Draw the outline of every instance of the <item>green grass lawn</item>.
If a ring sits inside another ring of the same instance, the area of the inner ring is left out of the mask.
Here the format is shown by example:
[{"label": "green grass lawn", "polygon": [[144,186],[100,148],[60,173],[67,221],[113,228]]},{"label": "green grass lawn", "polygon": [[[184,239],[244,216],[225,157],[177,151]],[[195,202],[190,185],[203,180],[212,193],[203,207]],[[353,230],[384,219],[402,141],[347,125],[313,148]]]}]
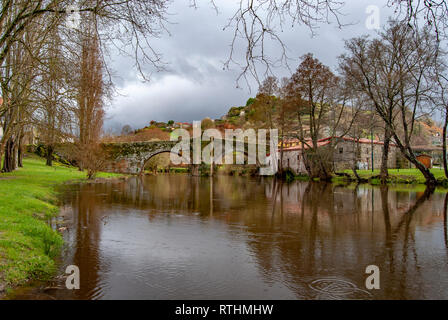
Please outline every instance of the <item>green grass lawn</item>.
[{"label": "green grass lawn", "polygon": [[[391,178],[391,182],[400,183],[420,183],[425,184],[425,178],[418,169],[389,169],[389,174]],[[372,177],[378,176],[380,172],[379,170],[374,170],[374,173],[370,170],[357,170],[359,176],[363,178],[368,179]],[[443,169],[431,169],[431,171],[439,182],[442,182],[446,180],[445,175]],[[354,177],[352,170],[345,170],[344,172],[349,174]]]},{"label": "green grass lawn", "polygon": [[[58,208],[55,187],[59,184],[73,180],[86,180],[86,174],[73,167],[68,167],[55,163],[53,167],[47,167],[43,159],[31,155],[23,160],[24,168],[19,169],[12,173],[0,174],[0,287],[9,287],[22,284],[31,279],[44,279],[50,277],[55,270],[54,258],[59,252],[63,241],[61,235],[50,227],[46,222],[49,218],[58,214]],[[119,175],[101,173],[97,177],[115,177]]]}]

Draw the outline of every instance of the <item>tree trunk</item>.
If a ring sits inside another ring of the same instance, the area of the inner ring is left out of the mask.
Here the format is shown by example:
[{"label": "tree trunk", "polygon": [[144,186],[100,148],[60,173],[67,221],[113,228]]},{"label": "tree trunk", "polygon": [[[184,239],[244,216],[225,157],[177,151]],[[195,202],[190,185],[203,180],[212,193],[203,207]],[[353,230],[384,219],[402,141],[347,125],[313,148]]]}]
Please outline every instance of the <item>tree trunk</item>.
[{"label": "tree trunk", "polygon": [[191,172],[189,173],[193,176],[200,176],[200,174],[199,165],[197,164],[193,164],[191,165],[190,166]]},{"label": "tree trunk", "polygon": [[14,156],[15,147],[15,143],[13,138],[9,138],[5,146],[5,149],[3,167],[2,172],[11,172],[15,170],[16,169],[15,164],[16,160]]},{"label": "tree trunk", "polygon": [[387,182],[388,174],[388,169],[389,149],[391,137],[390,127],[386,124],[385,131],[384,143],[383,148],[382,159],[380,173],[380,180],[383,185]]},{"label": "tree trunk", "polygon": [[320,158],[319,161],[320,168],[320,172],[319,177],[321,181],[331,181],[332,176],[331,175],[329,172],[328,168],[327,167],[325,162],[324,164],[324,160]]},{"label": "tree trunk", "polygon": [[20,136],[18,144],[17,159],[17,166],[21,168],[23,167],[23,137],[21,134],[21,138]]},{"label": "tree trunk", "polygon": [[17,160],[18,167],[23,168],[23,151],[19,146],[18,151],[18,162]]},{"label": "tree trunk", "polygon": [[363,180],[359,175],[357,171],[357,165],[360,160],[361,156],[360,155],[361,152],[359,142],[359,138],[358,138],[356,143],[354,151],[354,155],[352,167],[352,171],[355,176],[356,180],[357,178],[358,183],[361,183]]},{"label": "tree trunk", "polygon": [[307,155],[304,150],[304,146],[302,143],[302,153],[301,151],[302,156],[302,160],[305,168],[309,176],[311,177],[311,168],[309,164],[309,161]]},{"label": "tree trunk", "polygon": [[317,155],[314,149],[311,149],[307,154],[308,160],[309,158],[310,176],[312,179],[320,177],[321,165]]},{"label": "tree trunk", "polygon": [[422,173],[426,180],[426,184],[429,185],[435,185],[438,183],[437,182],[434,176],[430,171],[428,168],[427,168],[419,161],[417,159],[413,154],[405,154],[405,156],[411,163],[415,165],[418,170]]},{"label": "tree trunk", "polygon": [[356,164],[354,164],[352,168],[352,172],[353,172],[358,182],[362,181],[362,180],[358,173],[356,168]]},{"label": "tree trunk", "polygon": [[446,110],[445,113],[445,120],[443,128],[442,141],[443,162],[445,177],[448,178],[448,173],[447,158],[446,141],[447,135],[448,117],[448,110]]},{"label": "tree trunk", "polygon": [[54,149],[53,146],[49,146],[51,145],[47,146],[46,163],[46,165],[51,167],[52,166],[53,156]]},{"label": "tree trunk", "polygon": [[426,180],[426,184],[429,185],[436,185],[437,183],[437,181],[434,176],[430,171],[428,168],[427,168],[420,162],[417,159],[413,158],[415,159],[415,163],[414,163],[419,170],[421,171],[424,176]]},{"label": "tree trunk", "polygon": [[19,154],[18,145],[19,144],[15,143],[13,151],[14,166],[14,170],[18,168],[18,158]]},{"label": "tree trunk", "polygon": [[[284,145],[283,136],[282,137],[280,151],[280,158],[279,173],[278,171],[279,176],[282,176],[284,170],[283,169],[283,157],[284,155],[283,151]],[[283,132],[281,133],[283,134]]]}]

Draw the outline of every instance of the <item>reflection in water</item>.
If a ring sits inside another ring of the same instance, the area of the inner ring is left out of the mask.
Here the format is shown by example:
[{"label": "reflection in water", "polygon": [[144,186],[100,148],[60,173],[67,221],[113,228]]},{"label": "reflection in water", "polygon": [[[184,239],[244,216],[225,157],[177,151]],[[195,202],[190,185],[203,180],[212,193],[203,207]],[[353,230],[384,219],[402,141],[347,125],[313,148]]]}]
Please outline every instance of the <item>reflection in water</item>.
[{"label": "reflection in water", "polygon": [[[139,178],[101,184],[71,186],[65,193],[63,214],[72,224],[65,236],[68,244],[60,270],[71,264],[79,265],[81,272],[81,291],[54,290],[50,294],[55,298],[94,299],[125,298],[151,299],[399,299],[448,298],[447,196],[428,189],[423,193],[391,190],[386,187],[356,186],[343,187],[330,184],[300,182],[285,184],[272,179],[227,177],[217,177],[213,179],[177,175]],[[365,289],[366,267],[373,264],[379,266],[381,273],[381,290],[369,290]]]},{"label": "reflection in water", "polygon": [[445,196],[443,213],[444,215],[444,235],[445,245],[448,251],[448,215],[447,211],[448,207],[448,192]]}]

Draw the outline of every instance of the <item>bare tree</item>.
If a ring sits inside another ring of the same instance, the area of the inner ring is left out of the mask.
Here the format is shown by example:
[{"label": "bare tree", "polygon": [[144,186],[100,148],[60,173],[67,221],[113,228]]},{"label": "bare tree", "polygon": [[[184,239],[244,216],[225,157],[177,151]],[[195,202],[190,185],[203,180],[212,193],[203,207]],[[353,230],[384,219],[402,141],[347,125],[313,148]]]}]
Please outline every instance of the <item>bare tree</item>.
[{"label": "bare tree", "polygon": [[57,144],[67,140],[71,126],[71,118],[70,105],[66,102],[70,97],[67,91],[68,84],[67,66],[69,62],[64,56],[61,39],[58,28],[50,29],[51,37],[44,46],[41,54],[43,58],[39,59],[42,63],[39,68],[41,74],[39,82],[39,88],[37,93],[39,104],[35,113],[35,122],[40,134],[40,141],[44,143],[46,147],[46,164],[52,167],[53,155]]},{"label": "bare tree", "polygon": [[[85,21],[83,25],[84,30],[80,35],[81,39],[80,62],[77,66],[79,68],[78,76],[75,83],[77,107],[75,108],[76,130],[78,134],[78,138],[76,142],[77,154],[77,160],[80,170],[87,168],[89,178],[93,177],[94,173],[99,169],[99,164],[104,163],[101,159],[100,152],[101,148],[97,147],[99,143],[102,132],[104,116],[104,105],[107,92],[107,84],[104,79],[104,66],[100,50],[98,35],[89,22]],[[98,162],[92,158],[99,157]]]},{"label": "bare tree", "polygon": [[291,81],[287,78],[283,78],[281,87],[279,91],[279,101],[278,106],[276,112],[276,124],[279,130],[280,144],[280,160],[279,173],[283,174],[284,169],[283,166],[284,152],[285,140],[289,139],[294,136],[294,129],[296,128],[295,117],[295,108],[296,106],[293,99],[288,99],[290,94],[290,87]]},{"label": "bare tree", "polygon": [[352,155],[352,164],[351,169],[358,182],[364,181],[359,175],[357,171],[362,161],[361,147],[360,140],[369,136],[372,132],[372,127],[373,121],[368,105],[367,97],[362,94],[358,94],[352,90],[352,85],[345,78],[345,89],[349,91],[348,96],[350,108],[348,108],[351,115],[347,115],[348,118],[353,117],[355,120],[348,129],[347,136],[352,139],[354,145]]},{"label": "bare tree", "polygon": [[447,68],[446,63],[442,62],[436,66],[436,84],[437,82],[436,91],[436,104],[438,105],[444,119],[443,123],[442,142],[442,153],[443,151],[442,159],[444,170],[445,175],[448,179],[447,149],[447,144],[446,140],[447,138],[448,116],[448,93],[446,92],[448,85],[448,79]]},{"label": "bare tree", "polygon": [[404,157],[418,168],[424,176],[428,184],[435,184],[436,180],[430,170],[417,160],[416,155],[412,147],[412,140],[414,132],[414,125],[419,116],[428,114],[431,110],[431,95],[434,78],[434,69],[436,60],[441,58],[438,49],[438,45],[434,38],[429,34],[428,29],[414,30],[407,25],[394,22],[390,22],[386,30],[381,33],[379,39],[370,40],[366,37],[353,39],[347,42],[347,48],[350,54],[341,57],[341,64],[347,75],[353,79],[352,83],[357,83],[359,89],[365,92],[369,97],[376,111],[385,123],[386,131],[386,136],[391,135]]},{"label": "bare tree", "polygon": [[[61,100],[56,102],[56,91],[49,95],[48,91],[37,89],[36,84],[50,81],[54,84],[62,80],[62,76],[49,67],[48,60],[42,59],[42,54],[47,50],[41,46],[50,34],[54,34],[54,31],[64,27],[68,7],[74,4],[78,6],[82,21],[89,17],[96,34],[102,36],[97,38],[101,61],[108,47],[114,46],[122,53],[132,55],[138,69],[143,74],[142,64],[150,64],[158,69],[162,67],[159,55],[153,50],[148,41],[150,37],[158,36],[162,30],[168,1],[164,0],[121,1],[89,0],[78,1],[50,0],[39,1],[35,0],[20,0],[14,1],[4,0],[0,13],[0,74],[1,92],[4,102],[0,108],[0,117],[4,131],[0,146],[0,155],[5,151],[4,171],[13,171],[20,161],[19,151],[24,128],[34,119],[38,124],[43,124],[46,115],[48,126],[44,129],[54,128],[55,118],[62,107]],[[36,107],[40,106],[40,112],[45,105],[54,108],[51,112],[35,113]],[[50,138],[50,130],[44,130],[43,136]],[[39,99],[48,103],[39,104]],[[47,139],[52,147],[54,142]]]},{"label": "bare tree", "polygon": [[331,139],[331,145],[328,149],[320,148],[319,144],[319,140],[324,137],[342,137],[348,132],[353,122],[356,118],[356,113],[350,118],[346,118],[347,104],[347,93],[344,89],[344,85],[341,81],[328,67],[323,64],[310,53],[302,57],[302,61],[297,70],[292,76],[289,84],[287,97],[295,106],[298,127],[297,132],[297,136],[301,143],[304,157],[309,174],[313,177],[319,177],[325,180],[330,179],[332,168],[330,164],[330,160],[332,152],[333,144],[337,143],[337,139]]},{"label": "bare tree", "polygon": [[[360,37],[346,42],[346,47],[351,55],[342,55],[340,58],[340,68],[343,74],[353,91],[359,94],[364,94],[368,96],[370,100],[369,104],[373,104],[376,109],[382,110],[383,117],[387,119],[386,123],[394,123],[397,113],[396,108],[396,102],[399,92],[399,85],[396,81],[392,81],[396,74],[396,52],[385,50],[385,45],[380,39],[374,40],[370,43],[367,37]],[[385,125],[382,158],[380,173],[380,179],[384,184],[388,177],[388,169],[389,147],[392,134],[389,126]]]},{"label": "bare tree", "polygon": [[48,36],[47,30],[41,29],[39,21],[34,21],[31,28],[25,31],[21,35],[21,40],[16,42],[12,43],[3,62],[0,66],[0,73],[1,95],[3,98],[3,103],[0,108],[0,119],[2,119],[2,125],[4,134],[0,142],[0,156],[5,150],[5,160],[3,166],[3,171],[9,172],[15,169],[21,162],[21,141],[23,137],[24,129],[28,127],[32,121],[32,115],[37,105],[35,97],[36,87],[36,80],[39,76],[39,71],[36,65],[36,61],[40,56],[40,51]]}]

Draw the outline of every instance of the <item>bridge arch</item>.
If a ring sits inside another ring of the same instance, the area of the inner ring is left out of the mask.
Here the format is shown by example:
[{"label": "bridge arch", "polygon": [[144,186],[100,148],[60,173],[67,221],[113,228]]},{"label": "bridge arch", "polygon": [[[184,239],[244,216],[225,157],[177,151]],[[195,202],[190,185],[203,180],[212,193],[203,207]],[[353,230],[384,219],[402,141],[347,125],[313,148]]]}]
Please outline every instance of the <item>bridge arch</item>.
[{"label": "bridge arch", "polygon": [[[151,154],[145,159],[142,161],[142,165],[141,165],[139,174],[143,174],[146,164],[154,157],[158,155],[166,153],[170,154],[173,153],[170,148],[170,150],[160,150]],[[181,156],[180,156],[183,160],[185,163],[189,163],[190,160],[188,158],[188,161],[185,157]],[[177,155],[179,156],[178,153]],[[176,154],[175,152],[174,154]]]}]

